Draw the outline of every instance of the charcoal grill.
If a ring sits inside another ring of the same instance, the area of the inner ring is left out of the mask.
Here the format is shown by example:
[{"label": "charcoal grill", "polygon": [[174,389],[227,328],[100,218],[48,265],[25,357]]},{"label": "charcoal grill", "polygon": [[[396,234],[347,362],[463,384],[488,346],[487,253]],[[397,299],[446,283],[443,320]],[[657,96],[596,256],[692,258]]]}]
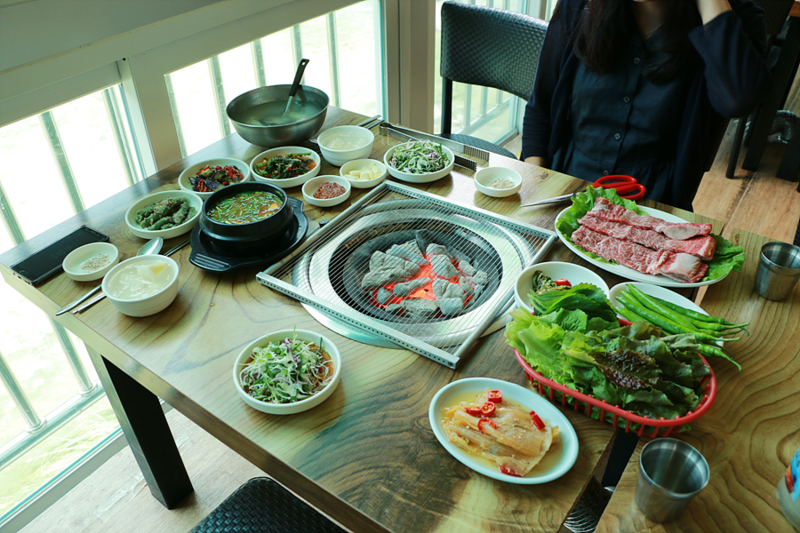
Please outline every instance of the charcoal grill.
[{"label": "charcoal grill", "polygon": [[[413,188],[391,182],[384,182],[314,234],[305,244],[279,263],[258,274],[257,279],[266,286],[299,300],[323,325],[354,339],[381,345],[393,345],[411,350],[454,369],[475,339],[513,305],[513,290],[518,276],[526,267],[539,261],[556,239],[554,232],[521,223],[480,209],[465,206]],[[434,241],[471,258],[474,266],[489,275],[489,281],[482,293],[470,301],[462,311],[454,316],[437,316],[425,319],[394,315],[375,303],[361,287],[361,280],[367,272],[371,254],[412,239],[416,231],[425,229]]]}]

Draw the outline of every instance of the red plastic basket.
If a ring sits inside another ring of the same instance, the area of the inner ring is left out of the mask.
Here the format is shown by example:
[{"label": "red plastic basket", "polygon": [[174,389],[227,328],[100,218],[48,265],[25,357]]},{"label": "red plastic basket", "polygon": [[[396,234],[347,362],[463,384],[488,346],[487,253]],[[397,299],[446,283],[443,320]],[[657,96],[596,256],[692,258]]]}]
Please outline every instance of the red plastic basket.
[{"label": "red plastic basket", "polygon": [[[703,395],[696,409],[681,417],[670,419],[654,419],[649,417],[636,415],[630,411],[609,404],[604,401],[596,399],[591,395],[587,395],[543,377],[533,369],[516,349],[514,349],[517,360],[526,372],[528,378],[541,395],[549,398],[551,402],[556,403],[554,396],[554,390],[562,393],[561,406],[573,405],[575,411],[583,411],[586,416],[591,416],[593,408],[599,409],[601,422],[605,420],[607,411],[613,415],[613,426],[618,427],[618,419],[626,420],[625,431],[630,432],[632,423],[640,424],[639,430],[633,430],[639,437],[644,434],[651,437],[666,437],[673,432],[678,433],[684,425],[700,418],[712,405],[716,396],[717,384],[714,372],[708,362],[700,355],[703,363],[710,368],[710,375],[706,376],[701,380],[700,385],[703,389]],[[581,407],[581,403],[585,404],[585,409]]]}]

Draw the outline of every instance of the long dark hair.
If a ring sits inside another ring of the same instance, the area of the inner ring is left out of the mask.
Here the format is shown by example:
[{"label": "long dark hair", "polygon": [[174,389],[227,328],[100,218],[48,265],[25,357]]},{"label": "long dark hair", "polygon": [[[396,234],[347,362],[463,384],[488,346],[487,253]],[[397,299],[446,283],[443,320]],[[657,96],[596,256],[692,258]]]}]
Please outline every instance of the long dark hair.
[{"label": "long dark hair", "polygon": [[[574,48],[576,55],[582,59],[588,68],[601,74],[609,72],[617,61],[629,41],[631,25],[625,22],[629,19],[633,19],[631,0],[587,0],[579,27],[575,37]],[[668,80],[675,75],[686,62],[696,59],[697,55],[688,37],[688,32],[702,22],[694,0],[666,0],[669,2],[667,18],[663,25],[663,30],[666,34],[664,44],[645,66],[642,72],[656,82]]]}]

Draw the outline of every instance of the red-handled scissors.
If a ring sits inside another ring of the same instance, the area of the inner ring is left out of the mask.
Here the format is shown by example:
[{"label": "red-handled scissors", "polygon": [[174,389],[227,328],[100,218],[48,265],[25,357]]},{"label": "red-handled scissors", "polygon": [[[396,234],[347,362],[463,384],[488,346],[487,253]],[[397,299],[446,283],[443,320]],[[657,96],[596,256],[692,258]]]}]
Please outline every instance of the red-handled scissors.
[{"label": "red-handled scissors", "polygon": [[599,178],[594,182],[594,186],[607,189],[612,187],[623,198],[631,200],[638,200],[644,197],[646,190],[645,186],[637,182],[636,178],[625,175],[610,175]]}]

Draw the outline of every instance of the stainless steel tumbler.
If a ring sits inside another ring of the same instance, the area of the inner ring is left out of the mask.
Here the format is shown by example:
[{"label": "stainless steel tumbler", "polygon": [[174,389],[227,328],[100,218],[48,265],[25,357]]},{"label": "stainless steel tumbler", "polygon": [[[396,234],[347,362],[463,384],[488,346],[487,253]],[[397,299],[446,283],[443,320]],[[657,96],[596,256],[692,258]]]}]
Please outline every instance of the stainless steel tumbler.
[{"label": "stainless steel tumbler", "polygon": [[676,439],[668,438],[658,438],[646,444],[642,449],[639,460],[639,474],[635,498],[637,506],[645,516],[659,523],[675,519],[683,510],[691,499],[699,493],[709,482],[709,467],[703,455],[690,445]]},{"label": "stainless steel tumbler", "polygon": [[800,277],[800,248],[787,243],[777,242],[772,242],[764,245],[761,250],[759,267],[757,271],[755,285],[756,292],[765,299],[779,301],[784,299],[791,295]]}]

